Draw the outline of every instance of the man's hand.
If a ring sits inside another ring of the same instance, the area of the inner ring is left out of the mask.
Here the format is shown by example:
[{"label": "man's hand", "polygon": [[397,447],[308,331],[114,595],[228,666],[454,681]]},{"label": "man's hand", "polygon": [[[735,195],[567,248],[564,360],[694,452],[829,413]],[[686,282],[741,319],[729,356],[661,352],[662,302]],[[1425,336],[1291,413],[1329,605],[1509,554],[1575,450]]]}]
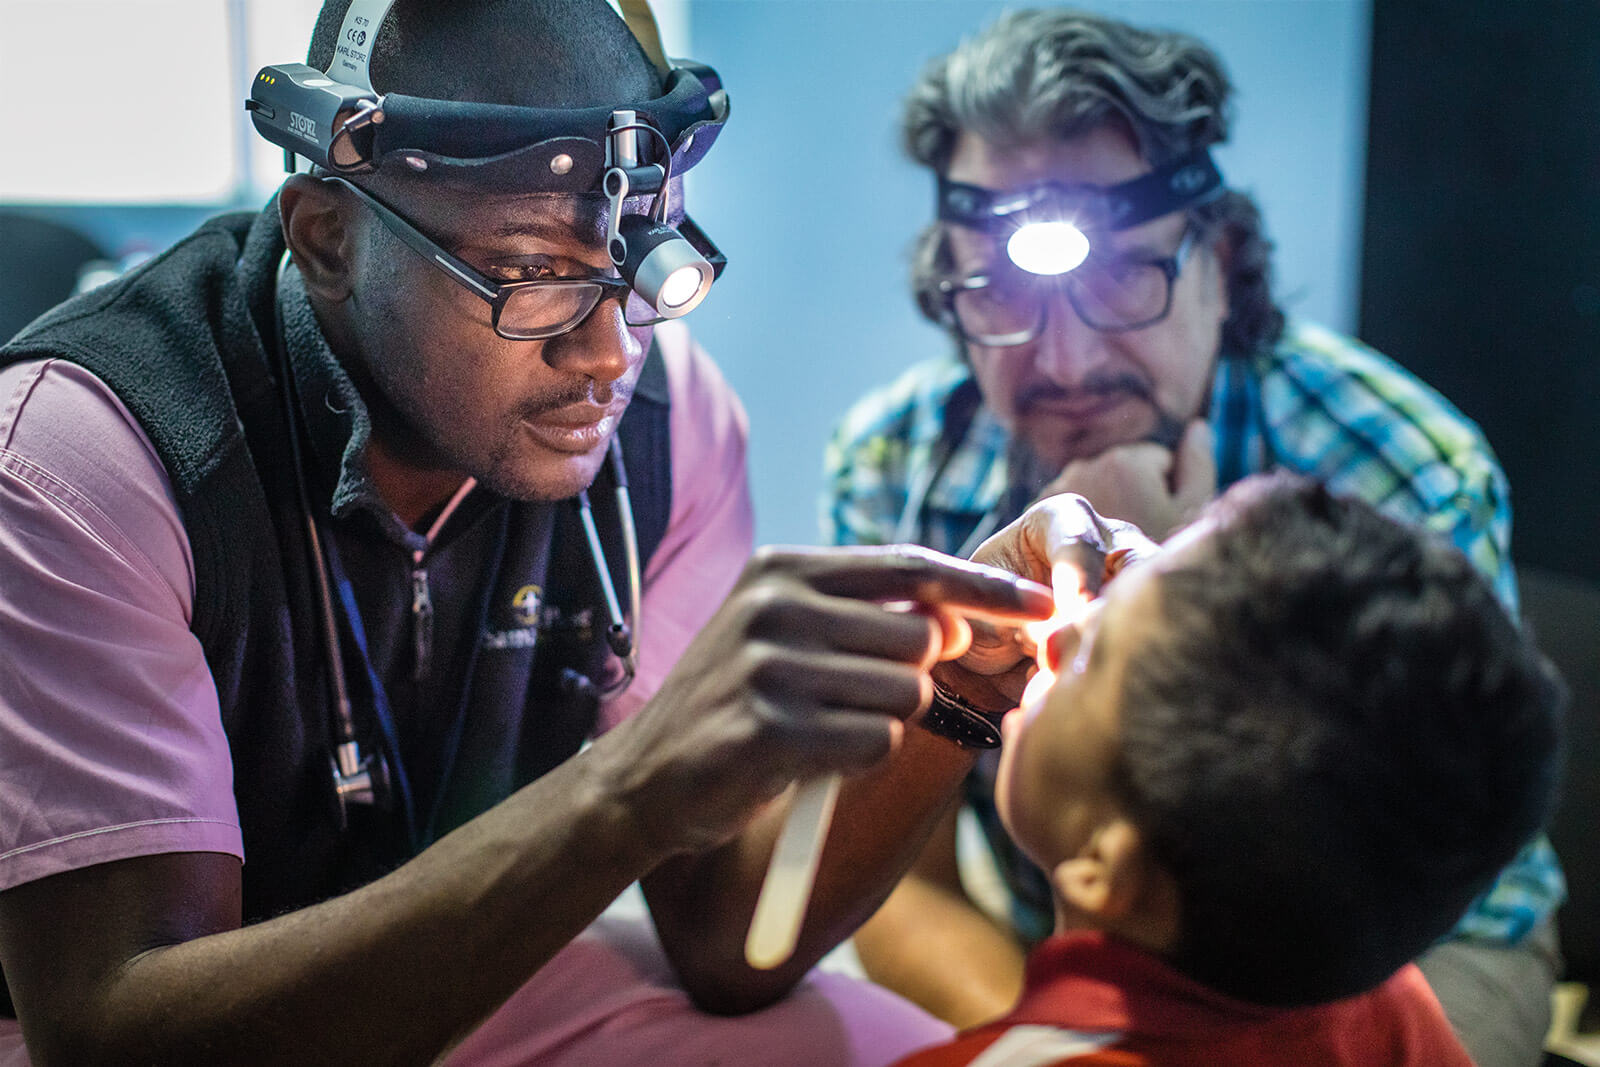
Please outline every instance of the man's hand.
[{"label": "man's hand", "polygon": [[1024,621],[1049,617],[1053,602],[1046,588],[1006,573],[910,546],[892,548],[759,551],[724,604],[692,643],[647,708],[595,746],[593,756],[605,751],[618,796],[654,834],[685,852],[703,851],[731,838],[790,782],[827,773],[861,771],[883,760],[897,744],[904,720],[932,699],[928,670],[940,657],[960,651],[968,636],[953,616],[985,618],[996,633],[1008,633]]},{"label": "man's hand", "polygon": [[[1078,571],[1084,588],[1093,596],[1125,566],[1153,553],[1158,546],[1130,522],[1103,517],[1082,495],[1063,494],[1044,498],[1030,507],[1021,517],[986,540],[973,555],[973,560],[1040,582],[1049,582],[1055,563],[1068,562]],[[1034,661],[1035,649],[1023,630],[991,626],[981,621],[974,621],[971,647],[954,662],[939,665],[933,673],[938,680],[982,709],[997,711],[1009,709],[1019,703]]]},{"label": "man's hand", "polygon": [[1086,498],[1100,514],[1133,523],[1158,542],[1185,523],[1217,493],[1213,432],[1203,419],[1189,422],[1174,452],[1149,441],[1111,447],[1097,456],[1072,462],[1044,489],[1044,496],[1073,492]]}]

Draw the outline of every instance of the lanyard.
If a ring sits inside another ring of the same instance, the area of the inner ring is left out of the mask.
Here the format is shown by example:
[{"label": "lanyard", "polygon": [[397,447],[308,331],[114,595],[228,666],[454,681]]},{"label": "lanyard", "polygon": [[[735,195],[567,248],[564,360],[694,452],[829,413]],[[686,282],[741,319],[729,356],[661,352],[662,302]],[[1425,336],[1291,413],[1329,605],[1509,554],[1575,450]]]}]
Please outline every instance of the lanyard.
[{"label": "lanyard", "polygon": [[[471,641],[460,695],[443,754],[438,788],[420,835],[410,786],[400,755],[398,731],[384,684],[374,667],[354,590],[331,534],[324,532],[309,501],[300,436],[299,399],[284,328],[282,286],[289,260],[287,251],[279,264],[276,322],[282,393],[298,496],[304,520],[329,679],[333,745],[331,768],[343,826],[351,803],[386,805],[397,802],[414,850],[431,842],[464,731],[467,705],[481,642]],[[599,694],[611,698],[629,685],[634,677],[642,584],[637,538],[620,442],[614,434],[609,454],[617,482],[616,493],[626,556],[630,617],[623,615],[584,492],[577,497],[580,513],[611,623],[605,639],[625,669],[619,681]],[[379,740],[373,751],[364,755],[348,691],[344,647],[335,610],[336,603],[353,640],[356,658],[367,683]],[[498,574],[505,556],[510,522],[510,509],[502,509],[499,527],[490,556],[488,574]],[[483,633],[486,628],[493,583],[485,583],[471,633]]]}]

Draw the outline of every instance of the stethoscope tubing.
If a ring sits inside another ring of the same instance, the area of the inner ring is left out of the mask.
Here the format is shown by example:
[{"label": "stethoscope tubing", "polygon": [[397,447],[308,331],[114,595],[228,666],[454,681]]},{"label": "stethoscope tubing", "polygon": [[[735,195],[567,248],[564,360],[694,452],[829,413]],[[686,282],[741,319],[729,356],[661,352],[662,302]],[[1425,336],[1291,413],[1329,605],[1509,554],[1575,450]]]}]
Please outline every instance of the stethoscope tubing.
[{"label": "stethoscope tubing", "polygon": [[[332,542],[324,538],[307,491],[298,415],[299,395],[289,361],[280,293],[275,298],[275,319],[282,388],[298,501],[303,517],[317,600],[320,637],[328,669],[334,739],[330,762],[342,817],[349,802],[385,805],[390,798],[378,795],[392,789],[385,747],[392,749],[401,793],[410,795],[404,784],[404,768],[398,764],[398,745],[381,681],[372,668],[354,595],[341,596],[374,692],[374,713],[387,744],[376,747],[369,785],[364,790],[352,790],[349,783],[367,768],[349,694],[330,566],[340,570],[341,595],[350,592]],[[608,446],[608,459],[612,466],[629,591],[629,615],[623,614],[586,492],[578,493],[577,506],[610,620],[606,640],[623,667],[620,677],[598,691],[602,698],[614,697],[627,689],[636,675],[639,623],[642,598],[641,560],[636,525],[619,436],[614,434]],[[291,257],[286,250],[277,269],[279,287]],[[407,810],[407,825],[415,823]]]}]

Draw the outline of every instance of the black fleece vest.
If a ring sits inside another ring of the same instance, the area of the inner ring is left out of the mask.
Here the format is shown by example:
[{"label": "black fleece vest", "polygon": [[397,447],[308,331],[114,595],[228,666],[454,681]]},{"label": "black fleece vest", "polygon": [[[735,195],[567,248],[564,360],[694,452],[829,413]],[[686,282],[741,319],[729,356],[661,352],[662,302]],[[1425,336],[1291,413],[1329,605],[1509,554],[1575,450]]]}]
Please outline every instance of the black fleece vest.
[{"label": "black fleece vest", "polygon": [[[314,587],[274,366],[274,281],[284,244],[273,204],[263,215],[230,215],[213,220],[136,273],[56,308],[0,350],[0,365],[46,356],[73,361],[96,373],[122,399],[152,440],[171,481],[192,550],[196,584],[193,625],[215,682],[229,745],[246,856],[243,872],[245,921],[257,921],[350,890],[408,859],[427,840],[405,825],[400,810],[366,810],[341,830],[330,774],[330,708]],[[523,677],[498,668],[466,684],[490,688],[472,704],[494,709],[460,757],[490,767],[449,820],[453,824],[492,804],[574,754],[593,725],[598,704],[592,687],[571,684],[575,675],[601,677],[609,664],[603,636],[601,593],[573,507],[557,505],[543,598],[544,617],[562,621],[539,633]],[[665,532],[671,501],[666,378],[661,356],[653,351],[620,429],[642,556],[647,559]],[[591,495],[615,587],[627,590],[616,508],[602,481]],[[507,501],[493,521],[505,523],[507,554],[521,552],[516,531],[550,528],[528,516],[536,506]],[[484,639],[494,640],[496,607],[485,599]]]}]

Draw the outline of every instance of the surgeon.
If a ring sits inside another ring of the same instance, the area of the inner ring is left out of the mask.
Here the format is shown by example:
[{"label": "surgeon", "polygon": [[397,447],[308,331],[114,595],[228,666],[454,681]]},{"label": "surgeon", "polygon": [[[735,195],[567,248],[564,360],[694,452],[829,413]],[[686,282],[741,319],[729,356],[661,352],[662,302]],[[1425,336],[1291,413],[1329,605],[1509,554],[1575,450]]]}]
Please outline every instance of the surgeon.
[{"label": "surgeon", "polygon": [[[315,25],[308,63],[264,68],[251,88],[250,122],[301,161],[264,212],[214,219],[139,271],[53,310],[3,350],[0,416],[0,1061],[12,1063],[882,1063],[948,1034],[948,1025],[866,983],[805,974],[887,894],[971,765],[974,753],[936,734],[960,734],[963,699],[1019,690],[1025,650],[1015,625],[1051,613],[1044,586],[920,549],[759,553],[751,561],[743,412],[713,365],[676,321],[709,294],[722,257],[684,213],[680,177],[708,151],[728,113],[727,94],[710,68],[663,59],[645,5],[629,1],[626,24],[603,0],[328,2]],[[796,949],[764,970],[745,963],[743,941],[792,781],[851,774]],[[598,915],[639,880],[654,927]],[[935,667],[946,697],[932,715]]]}]

